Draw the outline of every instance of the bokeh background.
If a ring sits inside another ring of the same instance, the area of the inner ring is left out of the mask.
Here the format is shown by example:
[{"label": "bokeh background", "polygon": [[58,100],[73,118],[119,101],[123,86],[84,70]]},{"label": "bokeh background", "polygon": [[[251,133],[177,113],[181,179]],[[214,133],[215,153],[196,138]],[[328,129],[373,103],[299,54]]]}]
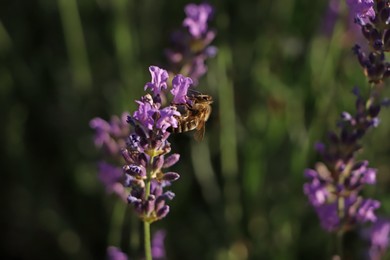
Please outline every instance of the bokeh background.
[{"label": "bokeh background", "polygon": [[[321,1],[287,0],[271,1],[211,1],[216,8],[216,14],[211,26],[219,32],[214,43],[219,49],[218,56],[208,61],[209,72],[200,81],[199,90],[214,96],[213,113],[207,125],[205,141],[196,144],[188,134],[172,138],[173,150],[181,154],[181,161],[174,168],[182,177],[171,188],[176,193],[169,216],[161,222],[152,225],[152,232],[163,228],[166,232],[166,252],[169,259],[330,259],[334,238],[322,230],[302,191],[304,168],[313,166],[318,157],[313,150],[313,143],[323,138],[327,131],[333,129],[340,112],[354,109],[354,97],[350,92],[356,84],[366,90],[368,86],[351,48],[359,38],[359,33],[350,21],[344,2],[337,8],[339,1]],[[0,97],[1,223],[1,259],[105,259],[107,245],[119,246],[134,259],[142,259],[141,227],[131,210],[113,195],[107,195],[98,180],[96,164],[101,156],[92,143],[93,132],[89,127],[90,119],[97,116],[108,119],[111,115],[133,110],[146,82],[150,79],[148,65],[165,63],[163,52],[168,46],[170,32],[181,25],[184,16],[183,7],[190,2],[182,0],[13,0],[0,2]],[[381,126],[366,137],[361,157],[370,160],[370,165],[379,168],[378,185],[365,190],[365,194],[381,200],[380,216],[390,215],[389,141],[390,127],[390,113],[383,110]]]}]

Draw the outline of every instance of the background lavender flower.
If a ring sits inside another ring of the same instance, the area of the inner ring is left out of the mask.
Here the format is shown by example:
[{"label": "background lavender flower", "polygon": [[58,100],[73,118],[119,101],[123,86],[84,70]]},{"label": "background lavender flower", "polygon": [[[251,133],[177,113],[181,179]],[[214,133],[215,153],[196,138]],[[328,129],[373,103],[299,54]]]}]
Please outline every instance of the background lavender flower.
[{"label": "background lavender flower", "polygon": [[[126,139],[130,132],[130,127],[126,121],[127,117],[127,113],[123,113],[121,117],[116,116],[112,116],[108,122],[100,118],[95,118],[90,121],[90,126],[95,132],[94,141],[96,148],[103,150],[105,159],[99,162],[98,165],[98,177],[108,193],[114,193],[119,196],[122,200],[126,201],[125,190],[123,184],[123,180],[124,180],[121,168],[119,166],[122,160],[121,157],[121,149],[126,146]],[[108,163],[104,160],[108,160],[117,164],[115,165]]]},{"label": "background lavender flower", "polygon": [[130,130],[129,126],[126,121],[128,113],[124,112],[120,117],[116,116],[115,115],[111,117],[110,121],[106,121],[98,117],[95,118],[90,121],[90,126],[95,132],[94,141],[96,148],[101,148],[110,156],[116,156],[120,155],[120,151],[125,145],[125,139],[129,134]]},{"label": "background lavender flower", "polygon": [[98,163],[98,177],[101,182],[105,187],[107,193],[114,193],[119,196],[122,200],[126,201],[127,196],[126,193],[125,189],[123,185],[124,178],[123,173],[121,168],[117,166],[111,165],[103,161]]},{"label": "background lavender flower", "polygon": [[359,194],[365,185],[372,185],[376,183],[376,169],[368,167],[368,161],[356,161],[356,153],[360,148],[359,140],[363,137],[368,130],[377,126],[377,117],[380,110],[380,104],[376,104],[370,100],[365,100],[355,88],[354,93],[357,99],[356,104],[356,114],[352,116],[351,114],[344,112],[341,115],[341,120],[338,125],[340,129],[339,133],[333,133],[329,134],[329,145],[315,145],[322,156],[324,164],[318,163],[315,169],[307,169],[304,174],[310,181],[304,185],[304,192],[315,209],[321,221],[323,228],[329,231],[348,230],[352,228],[357,224],[368,221],[375,222],[376,218],[374,212],[380,205],[379,201],[361,198]]},{"label": "background lavender flower", "polygon": [[204,3],[199,5],[193,4],[188,4],[185,8],[186,17],[183,22],[183,26],[188,30],[182,31],[184,30],[173,32],[171,39],[171,47],[165,51],[169,64],[170,70],[174,73],[179,73],[189,77],[193,80],[194,84],[197,85],[200,78],[206,73],[207,69],[205,62],[207,59],[215,56],[217,51],[216,47],[210,45],[216,35],[215,31],[209,29],[208,24],[212,17],[213,13],[213,9],[211,5]]},{"label": "background lavender flower", "polygon": [[120,249],[116,247],[111,246],[107,248],[107,259],[110,260],[128,260],[128,259],[127,255],[120,250]]},{"label": "background lavender flower", "polygon": [[152,241],[152,254],[154,259],[158,260],[162,260],[166,258],[166,256],[164,242],[166,236],[166,232],[163,230],[158,230],[154,233]]},{"label": "background lavender flower", "polygon": [[198,5],[194,4],[188,4],[185,8],[185,12],[187,16],[183,22],[183,25],[188,28],[189,31],[192,36],[196,38],[199,38],[207,32],[208,26],[208,22],[210,19],[213,12],[213,11],[212,7],[208,4],[202,4]]},{"label": "background lavender flower", "polygon": [[369,228],[364,231],[365,238],[369,240],[370,247],[368,253],[369,259],[373,260],[377,260],[384,259],[387,249],[389,245],[390,233],[390,222],[388,219],[380,218]]}]

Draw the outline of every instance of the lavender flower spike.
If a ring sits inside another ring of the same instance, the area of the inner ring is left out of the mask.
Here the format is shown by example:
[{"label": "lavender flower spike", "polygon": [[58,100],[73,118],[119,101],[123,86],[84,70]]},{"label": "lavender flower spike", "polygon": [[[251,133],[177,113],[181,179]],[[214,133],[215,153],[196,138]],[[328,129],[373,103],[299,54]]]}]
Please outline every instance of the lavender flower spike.
[{"label": "lavender flower spike", "polygon": [[[160,94],[169,94],[163,91],[167,88],[166,71],[151,65],[152,81],[145,85],[151,88],[153,92],[145,95],[137,102],[139,106],[132,116],[129,116],[127,121],[131,124],[132,128],[131,132],[127,139],[126,148],[122,149],[122,155],[126,162],[122,169],[126,176],[125,186],[131,188],[130,193],[127,198],[127,202],[132,205],[140,218],[147,224],[151,223],[165,217],[169,212],[169,207],[167,201],[172,200],[175,195],[173,192],[163,190],[181,177],[178,173],[164,170],[175,164],[179,159],[179,154],[167,155],[172,150],[168,139],[171,133],[166,130],[178,127],[177,117],[181,116],[175,105],[169,105],[164,107],[161,101]],[[176,75],[172,83],[173,102],[185,103],[188,99],[186,94],[192,82],[192,80],[181,75]]]},{"label": "lavender flower spike", "polygon": [[169,76],[167,71],[156,66],[150,66],[149,69],[150,72],[152,77],[152,81],[147,83],[146,84],[144,88],[145,91],[147,88],[151,88],[154,94],[154,95],[158,95],[162,90],[163,89],[167,89],[167,84],[166,82]]}]

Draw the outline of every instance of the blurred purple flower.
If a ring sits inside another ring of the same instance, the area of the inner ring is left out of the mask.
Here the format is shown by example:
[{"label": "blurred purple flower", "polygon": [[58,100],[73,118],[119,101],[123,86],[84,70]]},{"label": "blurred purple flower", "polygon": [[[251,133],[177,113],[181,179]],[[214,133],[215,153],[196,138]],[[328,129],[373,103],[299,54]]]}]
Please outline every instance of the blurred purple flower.
[{"label": "blurred purple flower", "polygon": [[326,181],[322,180],[322,179],[316,171],[312,169],[306,169],[305,172],[305,177],[309,178],[312,181],[308,181],[310,182],[304,184],[304,192],[306,196],[308,196],[309,200],[313,206],[316,206],[323,205],[326,201],[329,195],[329,191],[327,189],[326,185]]},{"label": "blurred purple flower", "polygon": [[185,12],[187,16],[187,18],[183,21],[183,25],[187,27],[188,27],[189,31],[193,37],[198,38],[199,38],[207,31],[208,25],[207,23],[211,16],[213,12],[213,8],[208,4],[198,4],[200,5],[192,4],[188,4],[185,8]]},{"label": "blurred purple flower", "polygon": [[122,200],[126,201],[126,192],[122,183],[123,181],[123,173],[121,168],[117,167],[116,167],[105,162],[100,162],[98,165],[99,172],[98,177],[105,187],[107,193],[114,193],[118,195]]},{"label": "blurred purple flower", "polygon": [[119,248],[112,246],[111,246],[107,248],[107,259],[110,260],[128,260],[128,258],[126,254],[122,252]]},{"label": "blurred purple flower", "polygon": [[364,136],[367,131],[375,126],[374,122],[378,115],[381,105],[376,104],[371,98],[365,99],[361,96],[359,91],[355,89],[353,92],[356,96],[356,113],[353,115],[344,111],[341,115],[341,121],[337,122],[340,129],[340,133],[332,132],[329,135],[329,144],[319,143],[315,145],[316,150],[320,153],[323,158],[323,163],[317,163],[316,169],[306,169],[304,174],[308,181],[304,185],[303,189],[311,204],[315,209],[320,220],[323,228],[328,231],[334,231],[351,228],[358,224],[364,223],[368,221],[373,222],[377,219],[374,211],[380,207],[380,202],[375,200],[362,198],[359,194],[365,185],[372,185],[376,183],[376,169],[368,167],[369,161],[356,161],[355,154],[361,147],[358,141]]},{"label": "blurred purple flower", "polygon": [[382,258],[386,252],[389,246],[390,232],[390,220],[388,219],[380,218],[367,230],[365,230],[364,234],[366,238],[370,241],[370,246],[368,254],[369,254],[369,259],[374,260],[378,260],[382,259]]},{"label": "blurred purple flower", "polygon": [[126,121],[127,115],[128,113],[124,112],[121,117],[116,116],[112,116],[109,122],[106,121],[98,117],[95,118],[90,121],[90,126],[95,132],[94,140],[96,148],[103,148],[108,154],[112,156],[116,156],[120,155],[121,148],[125,146],[125,138],[130,134],[130,128]]},{"label": "blurred purple flower", "polygon": [[338,230],[343,229],[347,230],[353,227],[357,224],[362,224],[368,222],[376,223],[375,222],[377,218],[373,211],[380,207],[380,202],[375,200],[369,199],[363,199],[354,195],[349,196],[344,198],[342,213],[344,216],[345,223],[341,223],[339,215],[339,208],[337,197],[331,202],[321,204],[314,207],[317,214],[320,220],[322,228],[329,232],[337,231]]},{"label": "blurred purple flower", "polygon": [[152,253],[153,259],[158,260],[162,260],[166,258],[165,248],[164,245],[164,241],[166,236],[166,232],[163,230],[159,230],[154,233],[153,238],[151,243],[152,249]]},{"label": "blurred purple flower", "polygon": [[187,16],[183,22],[183,26],[189,30],[183,31],[177,31],[171,34],[171,48],[165,51],[166,56],[170,64],[170,70],[174,73],[179,73],[189,77],[193,80],[193,84],[197,86],[199,78],[207,72],[206,60],[215,56],[217,52],[217,48],[213,46],[210,46],[216,35],[215,31],[208,29],[208,23],[213,13],[213,9],[211,5],[207,4],[189,4],[184,8]]}]

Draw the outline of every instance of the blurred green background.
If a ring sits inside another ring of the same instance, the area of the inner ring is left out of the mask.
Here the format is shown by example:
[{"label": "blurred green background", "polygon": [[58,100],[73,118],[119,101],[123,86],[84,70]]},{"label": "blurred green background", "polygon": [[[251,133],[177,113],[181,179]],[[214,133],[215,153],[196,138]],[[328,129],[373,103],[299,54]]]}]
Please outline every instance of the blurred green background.
[{"label": "blurred green background", "polygon": [[[313,150],[313,143],[322,138],[328,130],[334,129],[339,113],[345,110],[353,111],[354,97],[350,93],[353,86],[369,87],[351,50],[358,33],[350,23],[345,7],[338,13],[333,30],[326,29],[329,1],[280,0],[276,1],[212,1],[217,13],[211,25],[219,31],[214,43],[219,49],[218,56],[208,61],[209,71],[201,80],[199,90],[214,96],[213,113],[207,125],[205,141],[196,144],[188,134],[172,138],[173,151],[181,154],[181,161],[174,168],[182,177],[171,188],[176,193],[169,216],[161,222],[152,225],[152,231],[163,228],[167,231],[166,248],[168,259],[330,259],[333,238],[320,229],[318,220],[302,191],[304,168],[313,166],[318,157]],[[109,120],[110,115],[132,110],[149,78],[148,65],[165,63],[163,51],[168,46],[170,31],[181,26],[184,16],[183,7],[190,2],[182,0],[14,0],[0,2],[0,40],[1,190],[1,259],[104,259],[107,245],[119,246],[134,259],[140,259],[142,254],[139,244],[141,227],[131,211],[114,196],[108,196],[97,179],[96,161],[101,157],[92,142],[93,131],[89,127],[89,119],[98,116]],[[366,189],[365,194],[382,200],[381,215],[390,214],[389,143],[390,111],[382,111],[382,125],[366,138],[361,158],[370,159],[370,166],[379,168],[378,186]]]}]

